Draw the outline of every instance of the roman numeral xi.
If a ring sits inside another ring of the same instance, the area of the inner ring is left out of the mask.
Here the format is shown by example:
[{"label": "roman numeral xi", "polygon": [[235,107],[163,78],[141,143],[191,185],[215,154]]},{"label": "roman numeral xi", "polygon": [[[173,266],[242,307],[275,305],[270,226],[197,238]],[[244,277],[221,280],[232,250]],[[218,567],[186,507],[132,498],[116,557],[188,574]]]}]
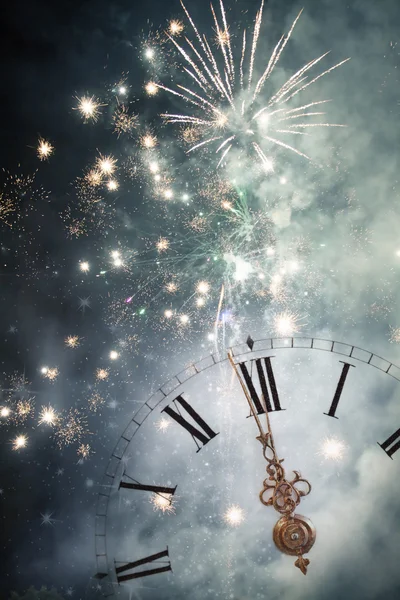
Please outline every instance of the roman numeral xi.
[{"label": "roman numeral xi", "polygon": [[[202,446],[200,446],[197,440],[201,442],[203,446],[205,445],[219,433],[214,432],[208,424],[204,420],[180,394],[173,402],[177,410],[174,410],[170,404],[160,412],[165,412],[191,434],[198,448],[196,452],[199,452]],[[179,404],[197,424],[201,429],[197,428],[182,416],[179,409]]]}]

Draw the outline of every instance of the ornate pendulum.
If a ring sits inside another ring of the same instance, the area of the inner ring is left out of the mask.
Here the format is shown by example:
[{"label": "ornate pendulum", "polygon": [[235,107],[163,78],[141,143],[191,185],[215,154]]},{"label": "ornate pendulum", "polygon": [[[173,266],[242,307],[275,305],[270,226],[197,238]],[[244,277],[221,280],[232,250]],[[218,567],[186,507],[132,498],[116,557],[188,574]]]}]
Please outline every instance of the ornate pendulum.
[{"label": "ornate pendulum", "polygon": [[[272,506],[283,515],[275,525],[273,532],[273,539],[276,546],[283,553],[298,557],[294,564],[305,576],[310,560],[302,556],[309,552],[316,540],[316,530],[310,519],[298,514],[294,514],[294,510],[298,505],[302,496],[308,495],[311,490],[311,485],[307,480],[303,479],[298,471],[293,471],[295,475],[291,482],[285,479],[285,471],[281,464],[284,459],[277,458],[273,442],[269,433],[258,437],[263,445],[263,454],[268,463],[266,470],[269,476],[263,481],[263,488],[259,494],[260,500],[265,506]],[[295,485],[301,482],[307,486],[306,490],[297,489]],[[272,450],[272,459],[266,456],[267,449]],[[267,500],[264,496],[268,492],[269,496]]]}]

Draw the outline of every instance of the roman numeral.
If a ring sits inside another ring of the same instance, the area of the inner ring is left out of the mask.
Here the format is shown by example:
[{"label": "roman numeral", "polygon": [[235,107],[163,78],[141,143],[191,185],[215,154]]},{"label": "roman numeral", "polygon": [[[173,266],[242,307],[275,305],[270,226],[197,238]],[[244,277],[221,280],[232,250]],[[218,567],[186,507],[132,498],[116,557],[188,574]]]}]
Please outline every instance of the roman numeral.
[{"label": "roman numeral", "polygon": [[171,565],[169,561],[167,566],[160,567],[153,569],[120,575],[121,573],[125,573],[127,571],[131,571],[137,567],[157,560],[164,557],[169,556],[167,546],[167,550],[160,552],[138,560],[133,562],[129,562],[118,567],[116,567],[116,573],[118,584],[130,580],[163,572],[172,571]]},{"label": "roman numeral", "polygon": [[[277,411],[282,410],[277,389],[274,375],[271,363],[271,357],[264,357],[264,359],[256,359],[255,361],[259,384],[261,389],[261,393],[266,405],[267,412]],[[249,393],[255,408],[258,415],[266,413],[262,404],[261,399],[255,388],[245,362],[238,364],[246,384]],[[270,391],[268,389],[267,380],[269,385]]]},{"label": "roman numeral", "polygon": [[[189,432],[192,436],[198,448],[196,452],[198,452],[201,448],[195,438],[197,438],[204,446],[220,432],[215,433],[210,427],[190,405],[180,394],[173,402],[181,405],[192,418],[203,430],[203,432],[198,429],[182,417],[180,413],[175,411],[170,405],[164,408],[161,412],[165,412]],[[176,404],[177,410],[179,411],[178,405]]]},{"label": "roman numeral", "polygon": [[343,364],[342,372],[335,392],[334,397],[332,402],[328,413],[322,413],[328,416],[333,417],[339,419],[335,415],[336,410],[342,393],[343,389],[350,367],[354,367],[354,365],[347,363],[343,361],[338,361]]},{"label": "roman numeral", "polygon": [[[387,454],[393,461],[392,455],[400,448],[400,429],[398,429],[395,433],[390,436],[383,444],[378,444]],[[391,444],[392,444],[394,445],[390,448]],[[396,440],[397,440],[397,442],[393,444]]]},{"label": "roman numeral", "polygon": [[127,481],[121,480],[119,485],[119,489],[122,488],[134,490],[138,490],[147,491],[153,492],[157,494],[169,494],[173,496],[177,488],[178,487],[172,488],[161,486],[157,486],[137,483],[135,480]]}]

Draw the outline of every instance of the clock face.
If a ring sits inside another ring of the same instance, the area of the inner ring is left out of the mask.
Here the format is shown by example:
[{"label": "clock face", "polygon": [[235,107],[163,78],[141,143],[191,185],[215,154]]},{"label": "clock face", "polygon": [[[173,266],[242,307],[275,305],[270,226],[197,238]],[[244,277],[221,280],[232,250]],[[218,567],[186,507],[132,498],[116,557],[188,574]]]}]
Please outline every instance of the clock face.
[{"label": "clock face", "polygon": [[266,405],[277,454],[290,481],[296,469],[312,488],[294,511],[310,519],[316,530],[316,540],[307,557],[310,561],[306,577],[294,565],[295,557],[282,554],[273,542],[272,531],[281,514],[258,499],[268,467],[258,440],[257,423],[233,369],[225,355],[208,357],[186,368],[146,401],[130,422],[118,442],[106,470],[97,508],[96,529],[97,577],[104,595],[148,599],[225,599],[284,598],[288,600],[304,598],[400,598],[399,550],[400,546],[400,505],[398,501],[400,468],[400,418],[399,399],[400,369],[367,351],[346,344],[310,338],[287,338],[261,341],[233,348],[234,359],[261,422],[266,426]]}]

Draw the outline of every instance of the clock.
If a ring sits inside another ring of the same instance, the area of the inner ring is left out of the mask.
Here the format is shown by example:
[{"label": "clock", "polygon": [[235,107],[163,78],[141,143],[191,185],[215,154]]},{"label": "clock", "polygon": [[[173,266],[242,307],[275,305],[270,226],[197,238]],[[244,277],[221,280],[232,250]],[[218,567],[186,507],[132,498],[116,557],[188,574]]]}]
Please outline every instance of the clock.
[{"label": "clock", "polygon": [[289,337],[254,341],[249,335],[247,342],[187,365],[141,405],[121,434],[106,468],[97,503],[95,537],[98,587],[106,597],[153,599],[233,599],[368,598],[376,600],[400,597],[400,502],[400,446],[399,367],[373,353],[350,344],[317,338]]}]

